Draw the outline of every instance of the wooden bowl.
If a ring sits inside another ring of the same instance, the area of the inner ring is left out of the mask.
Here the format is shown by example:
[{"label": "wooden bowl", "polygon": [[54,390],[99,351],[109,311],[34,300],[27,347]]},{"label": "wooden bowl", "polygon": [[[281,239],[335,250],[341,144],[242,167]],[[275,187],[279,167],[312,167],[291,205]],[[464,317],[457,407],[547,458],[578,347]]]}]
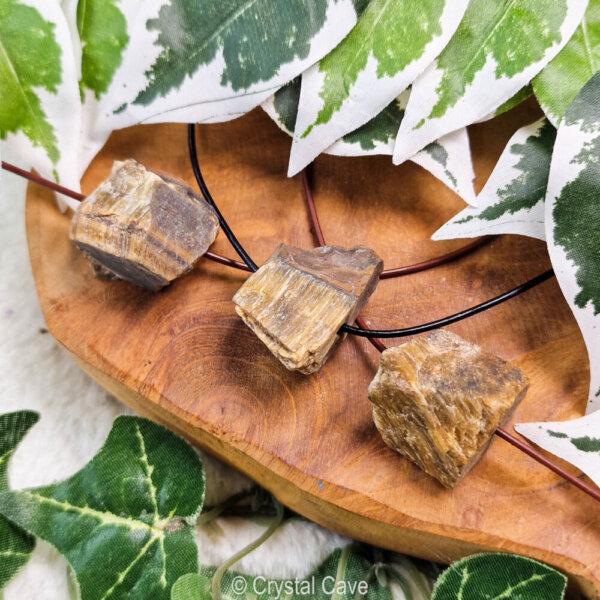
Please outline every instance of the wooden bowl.
[{"label": "wooden bowl", "polygon": [[[138,412],[168,426],[260,483],[290,508],[331,529],[365,542],[445,563],[478,551],[509,551],[533,557],[561,569],[586,596],[595,597],[600,587],[600,510],[592,499],[498,438],[479,463],[455,489],[450,492],[384,445],[373,423],[366,389],[377,368],[378,354],[364,339],[347,338],[317,375],[305,376],[288,372],[236,316],[231,299],[247,274],[202,259],[194,271],[157,294],[124,283],[96,281],[84,257],[68,241],[69,217],[58,212],[51,193],[32,184],[27,197],[27,227],[30,256],[41,306],[51,333],[85,372]],[[387,268],[431,258],[464,244],[460,241],[432,242],[428,237],[465,204],[429,174],[410,162],[394,168],[389,157],[341,158],[322,156],[314,163],[315,197],[327,242],[337,245],[368,245],[383,257]],[[264,261],[280,241],[308,248],[314,245],[299,178],[285,178],[290,141],[259,109],[234,122],[199,127],[199,155],[208,184],[235,232],[257,262]],[[532,387],[513,417],[513,422],[568,420],[584,414],[590,371],[581,335],[554,279],[507,303],[449,327],[453,331],[525,369]],[[381,282],[363,313],[370,326],[384,328],[414,324],[452,313],[501,293],[550,267],[544,243],[518,236],[503,236],[457,262],[422,273]],[[113,160],[133,157],[150,168],[195,185],[187,156],[185,125],[139,126],[114,133],[83,179],[83,192],[90,192],[109,172]],[[480,189],[513,131],[538,117],[538,108],[527,104],[498,119],[471,128],[471,141]],[[212,250],[235,257],[221,232]]]}]

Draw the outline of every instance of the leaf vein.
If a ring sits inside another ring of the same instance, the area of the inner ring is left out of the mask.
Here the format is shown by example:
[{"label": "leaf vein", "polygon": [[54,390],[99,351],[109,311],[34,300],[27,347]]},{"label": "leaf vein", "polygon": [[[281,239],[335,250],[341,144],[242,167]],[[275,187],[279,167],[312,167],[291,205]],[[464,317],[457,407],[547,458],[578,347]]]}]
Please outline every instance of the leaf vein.
[{"label": "leaf vein", "polygon": [[74,512],[84,516],[89,516],[97,519],[105,525],[111,525],[123,526],[133,530],[138,530],[140,529],[153,532],[156,535],[162,536],[164,534],[162,530],[137,519],[121,517],[113,513],[99,511],[90,507],[80,507],[75,505],[60,501],[27,491],[21,491],[16,494],[24,494],[37,501],[43,504],[49,504],[68,512]]}]

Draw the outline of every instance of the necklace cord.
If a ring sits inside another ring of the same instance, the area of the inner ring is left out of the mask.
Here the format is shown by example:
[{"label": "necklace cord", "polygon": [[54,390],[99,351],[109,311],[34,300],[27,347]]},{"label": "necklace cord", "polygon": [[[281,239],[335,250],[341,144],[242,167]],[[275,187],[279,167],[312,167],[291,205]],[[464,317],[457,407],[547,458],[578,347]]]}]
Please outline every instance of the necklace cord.
[{"label": "necklace cord", "polygon": [[[549,459],[534,447],[524,442],[504,429],[498,428],[494,433],[500,438],[512,445],[561,477],[594,499],[600,502],[600,490],[594,488]],[[305,178],[305,198],[314,234],[319,245],[325,245],[325,241],[312,194],[307,180]],[[376,349],[382,352],[388,348],[377,338],[365,336],[374,345]],[[362,318],[357,317],[356,321],[359,327],[369,332]],[[548,271],[537,277],[549,278],[552,274]],[[531,287],[538,284],[532,281],[525,283]],[[516,295],[513,290],[507,294],[513,293]],[[486,308],[481,308],[478,312]]]},{"label": "necklace cord", "polygon": [[[371,330],[363,327],[364,323],[360,322],[358,327],[343,325],[339,331],[362,337],[373,338],[391,338],[404,337],[433,330],[456,322],[482,312],[516,296],[547,280],[555,274],[551,269],[507,292],[473,307],[431,322],[405,328],[386,330]],[[199,164],[195,139],[195,128],[193,124],[188,124],[188,145],[190,160],[194,174],[204,198],[217,212],[226,235],[242,259],[254,272],[257,267],[236,238],[218,209],[204,181]],[[305,196],[314,231],[319,245],[325,245],[325,241],[306,174],[303,174],[303,183]],[[435,259],[409,266],[409,272],[427,269],[457,257],[456,252]],[[402,275],[404,268],[394,269],[394,276]]]},{"label": "necklace cord", "polygon": [[248,268],[253,272],[257,271],[258,267],[242,246],[221,213],[207,187],[201,172],[197,155],[196,139],[195,134],[195,124],[191,123],[188,126],[188,148],[193,172],[199,188],[205,200],[216,212],[222,229],[234,249]]},{"label": "necklace cord", "polygon": [[[216,211],[227,238],[245,262],[241,262],[210,252],[205,252],[204,257],[215,262],[241,270],[253,272],[258,268],[245,251],[229,227],[216,205],[204,181],[198,163],[194,126],[188,125],[188,147],[193,171],[204,198]],[[396,332],[412,330],[416,334],[436,328],[434,324],[439,323],[450,324],[487,309],[513,297],[550,278],[554,273],[550,270],[502,295],[474,307],[440,320],[402,330],[391,330]],[[596,500],[600,501],[600,492],[551,461],[534,448],[502,429],[497,429],[495,434],[514,446],[554,472]],[[390,278],[427,269],[460,257],[479,246],[479,240],[458,250],[432,260],[390,270],[388,275],[381,278]],[[0,161],[3,169],[49,189],[56,191],[79,201],[85,199],[84,195],[59,185],[38,175],[25,170],[5,161]],[[303,187],[314,233],[319,245],[326,245],[306,173],[303,171]],[[357,316],[356,321],[358,328],[347,326],[349,332],[366,338],[381,352],[387,348],[374,334],[383,333],[383,337],[394,337],[388,334],[390,330],[369,330],[362,318]],[[466,315],[467,311],[476,311]],[[425,327],[429,329],[414,330]]]}]

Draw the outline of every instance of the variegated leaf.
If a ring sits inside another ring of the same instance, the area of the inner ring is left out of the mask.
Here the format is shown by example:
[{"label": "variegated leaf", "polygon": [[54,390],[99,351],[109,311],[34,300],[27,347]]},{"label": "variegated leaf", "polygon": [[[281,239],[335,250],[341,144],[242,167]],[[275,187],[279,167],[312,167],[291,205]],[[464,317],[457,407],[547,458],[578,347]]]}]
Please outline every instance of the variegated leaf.
[{"label": "variegated leaf", "polygon": [[81,113],[74,56],[68,26],[58,0],[0,0],[0,138],[4,139],[30,164],[43,176],[59,181],[64,185],[79,189],[76,165]]},{"label": "variegated leaf", "polygon": [[168,122],[215,122],[233,119],[259,105],[277,89],[298,75],[333,49],[356,23],[357,12],[367,0],[301,0],[294,2],[273,2],[269,0],[224,0],[217,2],[209,0],[148,0],[142,3],[131,32],[131,42],[127,48],[123,62],[109,90],[108,101],[103,103],[101,117],[115,129],[136,123]]},{"label": "variegated leaf", "polygon": [[289,176],[297,173],[315,158],[319,153],[349,132],[353,131],[380,113],[421,73],[442,50],[456,30],[467,6],[469,0],[425,0],[416,3],[411,0],[372,0],[351,32],[331,53],[303,74],[299,108],[289,166]]},{"label": "variegated leaf", "polygon": [[498,116],[510,110],[518,105],[533,95],[533,89],[530,83],[520,90],[495,110],[493,116]]},{"label": "variegated leaf", "polygon": [[[463,128],[431,144],[422,151],[413,156],[411,160],[426,169],[469,203],[476,202],[472,183],[474,176],[467,130]],[[392,154],[398,127],[403,117],[410,91],[406,90],[371,120],[353,132],[349,133],[325,150],[328,155],[347,156],[387,155]],[[263,104],[263,108],[284,131],[291,135],[294,127],[300,89],[300,80],[294,80]]]},{"label": "variegated leaf", "polygon": [[261,107],[282,130],[292,137],[294,131],[297,115],[301,84],[301,77],[296,77],[278,90],[274,94],[270,96],[262,103]]},{"label": "variegated leaf", "polygon": [[122,61],[124,51],[130,39],[129,32],[142,0],[64,0],[63,6],[71,31],[79,67],[79,84],[82,106],[81,140],[78,156],[78,173],[80,178],[96,153],[102,148],[112,130],[99,115],[99,101],[107,92],[115,74]]},{"label": "variegated leaf", "polygon": [[399,164],[436,139],[450,132],[486,117],[521,90],[565,45],[581,20],[587,5],[587,0],[471,0],[462,22],[453,38],[433,64],[414,82],[410,100],[398,136],[394,153],[394,163]]},{"label": "variegated leaf", "polygon": [[468,133],[466,128],[460,128],[427,145],[423,150],[412,156],[410,160],[421,166],[430,172],[470,205],[476,205],[476,199],[473,186],[474,174]]},{"label": "variegated leaf", "polygon": [[557,126],[563,118],[567,109],[582,87],[600,68],[600,0],[590,0],[588,8],[578,28],[567,44],[561,51],[533,80],[533,87],[537,98],[545,113],[552,123]]},{"label": "variegated leaf", "polygon": [[560,286],[576,318],[585,340],[590,361],[591,383],[588,407],[588,413],[600,408],[600,70],[586,84],[570,106],[558,131],[552,160],[545,204],[546,235],[550,255]]},{"label": "variegated leaf", "polygon": [[556,131],[549,121],[543,118],[532,124],[519,129],[511,138],[483,189],[478,196],[476,207],[467,207],[444,225],[431,237],[435,240],[478,237],[482,235],[507,233],[526,235],[540,239],[545,239],[544,204]]},{"label": "variegated leaf", "polygon": [[545,450],[574,465],[591,478],[600,487],[600,411],[598,411],[580,418],[564,422],[548,422],[524,423],[515,425],[515,430]]}]

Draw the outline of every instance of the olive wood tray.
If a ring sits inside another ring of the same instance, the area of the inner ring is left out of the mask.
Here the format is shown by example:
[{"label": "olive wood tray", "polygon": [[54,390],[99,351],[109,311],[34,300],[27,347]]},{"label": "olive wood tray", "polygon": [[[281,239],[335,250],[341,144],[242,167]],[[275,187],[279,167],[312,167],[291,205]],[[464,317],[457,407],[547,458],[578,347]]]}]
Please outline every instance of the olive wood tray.
[{"label": "olive wood tray", "polygon": [[[366,340],[347,337],[319,373],[311,376],[289,373],[237,317],[231,299],[247,274],[203,259],[192,272],[157,294],[124,283],[95,280],[87,262],[68,240],[69,217],[57,211],[52,193],[30,184],[27,197],[26,218],[30,257],[41,306],[50,332],[83,370],[134,410],[164,424],[256,480],[289,507],[332,530],[366,542],[444,563],[477,551],[507,551],[523,554],[553,565],[569,575],[572,587],[593,599],[600,589],[600,510],[596,502],[499,438],[463,482],[450,492],[384,445],[373,424],[366,390],[378,366],[378,353]],[[429,174],[411,162],[394,168],[389,157],[341,158],[322,156],[314,163],[315,199],[328,243],[347,246],[363,244],[376,250],[389,268],[425,260],[461,246],[465,241],[431,242],[430,235],[465,204]],[[299,177],[285,177],[290,140],[258,109],[239,120],[197,128],[200,159],[208,185],[237,236],[260,265],[281,241],[308,248],[314,244]],[[515,299],[448,328],[523,368],[531,379],[531,389],[509,423],[576,418],[584,413],[590,372],[582,337],[554,279]],[[501,236],[463,259],[422,273],[381,282],[362,314],[370,327],[389,328],[415,324],[453,313],[503,292],[550,267],[545,243],[518,236]],[[132,157],[152,169],[195,185],[187,154],[185,125],[136,126],[113,134],[82,180],[83,192],[88,193],[109,173],[113,160]],[[538,117],[538,108],[528,103],[499,118],[469,129],[479,190],[513,131]],[[221,232],[211,250],[237,259]]]}]

